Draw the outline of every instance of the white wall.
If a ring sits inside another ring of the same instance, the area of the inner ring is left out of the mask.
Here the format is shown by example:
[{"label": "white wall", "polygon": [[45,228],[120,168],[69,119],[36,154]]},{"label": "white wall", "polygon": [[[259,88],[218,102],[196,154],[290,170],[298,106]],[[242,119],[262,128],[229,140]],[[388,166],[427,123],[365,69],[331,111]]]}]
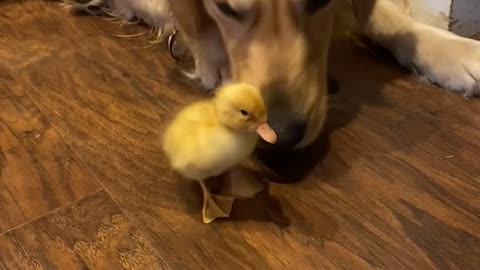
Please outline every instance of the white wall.
[{"label": "white wall", "polygon": [[453,20],[449,28],[454,32],[460,35],[466,36],[470,36],[476,33],[480,33],[480,0],[453,0],[452,7],[451,16]]},{"label": "white wall", "polygon": [[[412,15],[416,18],[425,23],[442,29],[449,30],[463,36],[469,36],[480,32],[480,0],[407,0],[410,4]],[[400,4],[406,0],[392,0]]]},{"label": "white wall", "polygon": [[[413,16],[421,21],[425,23],[445,30],[449,29],[449,21],[450,9],[452,0],[410,0],[411,10]],[[471,0],[474,1],[480,1],[480,0]]]}]

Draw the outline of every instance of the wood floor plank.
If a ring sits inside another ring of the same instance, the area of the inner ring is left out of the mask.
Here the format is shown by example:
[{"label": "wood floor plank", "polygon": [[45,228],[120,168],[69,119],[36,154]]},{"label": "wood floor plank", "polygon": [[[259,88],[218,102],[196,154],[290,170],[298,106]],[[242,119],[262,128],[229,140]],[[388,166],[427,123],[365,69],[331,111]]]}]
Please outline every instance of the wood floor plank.
[{"label": "wood floor plank", "polygon": [[[14,66],[15,78],[66,140],[108,190],[120,206],[147,237],[158,254],[174,269],[479,269],[480,245],[480,189],[479,182],[480,168],[476,158],[479,154],[477,115],[480,109],[480,101],[466,102],[459,96],[423,84],[386,61],[378,59],[359,47],[341,44],[335,49],[337,64],[332,64],[332,74],[340,83],[339,93],[331,98],[327,129],[321,141],[301,156],[289,152],[288,159],[271,161],[279,167],[296,166],[297,170],[285,171],[285,180],[304,180],[290,185],[273,184],[269,192],[256,199],[236,203],[231,219],[203,225],[200,218],[198,189],[192,189],[173,176],[159,148],[158,139],[171,114],[184,104],[200,97],[198,89],[184,82],[163,49],[128,50],[131,44],[99,33],[114,30],[109,23],[94,23],[99,19],[84,17],[55,26],[58,31],[69,34],[45,37],[32,33],[26,35],[42,44],[65,44],[73,39],[76,45],[56,54],[48,54],[32,63]],[[31,23],[47,25],[52,21],[47,11],[57,14],[55,7],[42,6],[45,11],[34,20],[25,20],[25,28]],[[9,40],[20,40],[13,35]],[[0,38],[0,44],[8,39]]]},{"label": "wood floor plank", "polygon": [[0,233],[45,214],[72,201],[79,199],[100,189],[98,182],[95,178],[72,151],[60,135],[46,118],[24,93],[22,88],[15,82],[10,72],[0,65],[0,205]]},{"label": "wood floor plank", "polygon": [[26,225],[0,236],[0,269],[13,270],[22,269],[67,269],[71,270],[80,269],[136,269],[140,270],[149,269],[168,269],[167,265],[158,257],[141,232],[134,227],[105,191],[100,191],[72,205],[47,215]]}]

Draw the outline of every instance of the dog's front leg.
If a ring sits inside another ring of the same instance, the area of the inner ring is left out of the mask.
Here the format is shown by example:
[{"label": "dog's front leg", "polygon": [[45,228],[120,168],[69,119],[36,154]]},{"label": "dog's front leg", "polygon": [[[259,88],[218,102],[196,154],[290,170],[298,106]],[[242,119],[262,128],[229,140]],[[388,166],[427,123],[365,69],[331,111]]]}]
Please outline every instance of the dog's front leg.
[{"label": "dog's front leg", "polygon": [[352,0],[353,9],[366,34],[372,39],[393,52],[401,64],[410,68],[432,82],[445,88],[463,93],[467,97],[480,94],[480,42],[466,38],[460,37],[450,32],[438,29],[421,23],[412,18],[398,6],[389,0]]},{"label": "dog's front leg", "polygon": [[228,68],[228,60],[219,31],[213,27],[208,29],[205,29],[193,39],[190,39],[189,45],[195,64],[195,72],[194,77],[200,80],[204,88],[208,90],[212,90],[219,84],[221,84],[228,80],[229,75]]},{"label": "dog's front leg", "polygon": [[194,74],[190,75],[195,79],[199,79],[204,87],[209,90],[214,89],[216,85],[223,82],[228,79],[228,70],[229,68],[228,59],[220,32],[216,24],[205,11],[202,1],[196,0],[169,0],[172,12],[176,25],[180,30],[186,44],[194,58],[195,66]]}]

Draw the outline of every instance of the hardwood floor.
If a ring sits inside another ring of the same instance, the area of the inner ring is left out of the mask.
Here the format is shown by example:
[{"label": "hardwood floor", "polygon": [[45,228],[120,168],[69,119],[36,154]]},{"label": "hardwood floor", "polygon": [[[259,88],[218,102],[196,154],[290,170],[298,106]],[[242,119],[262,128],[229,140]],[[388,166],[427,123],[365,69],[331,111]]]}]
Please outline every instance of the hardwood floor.
[{"label": "hardwood floor", "polygon": [[132,225],[127,217],[105,191],[100,191],[77,202],[66,208],[53,212],[48,215],[23,226],[0,237],[0,247],[2,251],[0,255],[5,266],[10,269],[168,269],[164,263],[155,252],[142,233]]},{"label": "hardwood floor", "polygon": [[252,200],[240,201],[235,204],[231,218],[206,225],[201,222],[199,188],[184,185],[171,173],[159,147],[158,138],[165,123],[177,108],[203,96],[195,86],[182,77],[163,46],[142,48],[148,41],[142,37],[133,39],[119,38],[111,35],[145,31],[139,26],[119,26],[101,19],[87,16],[71,16],[53,1],[0,1],[0,269],[364,269],[480,269],[480,131],[480,102],[422,84],[387,60],[362,47],[349,44],[336,44],[330,73],[339,83],[339,92],[332,97],[327,130],[321,141],[306,153],[289,153],[288,160],[266,160],[279,170],[287,164],[296,168],[283,171],[281,182],[300,180],[290,184],[273,183],[268,192]]},{"label": "hardwood floor", "polygon": [[6,231],[25,222],[46,214],[50,211],[90,194],[100,189],[100,186],[88,169],[71,150],[64,140],[38,108],[24,93],[22,87],[16,83],[12,73],[0,66],[0,173],[1,177],[0,186],[0,231]]}]

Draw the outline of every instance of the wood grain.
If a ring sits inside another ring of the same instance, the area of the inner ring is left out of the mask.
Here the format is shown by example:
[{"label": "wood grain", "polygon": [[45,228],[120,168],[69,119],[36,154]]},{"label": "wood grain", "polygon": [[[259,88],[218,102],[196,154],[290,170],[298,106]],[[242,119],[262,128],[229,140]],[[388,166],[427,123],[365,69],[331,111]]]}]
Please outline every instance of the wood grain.
[{"label": "wood grain", "polygon": [[[355,44],[336,44],[331,64],[331,74],[339,83],[339,90],[331,99],[327,130],[321,140],[306,152],[278,155],[284,159],[268,159],[269,164],[278,167],[295,167],[283,172],[283,180],[292,184],[272,184],[269,192],[253,200],[241,201],[234,206],[232,218],[207,225],[201,223],[199,190],[186,185],[172,174],[159,148],[158,139],[165,124],[176,110],[185,104],[202,96],[196,86],[183,79],[163,48],[131,49],[143,41],[112,38],[108,33],[144,31],[139,27],[121,28],[98,18],[68,16],[53,3],[28,1],[11,8],[10,14],[29,8],[34,16],[20,15],[17,22],[0,19],[0,29],[13,28],[18,30],[0,36],[0,48],[4,48],[12,74],[25,92],[105,187],[163,260],[173,269],[478,269],[480,253],[480,176],[478,133],[479,100],[466,101],[460,96],[425,85],[406,73],[384,57]],[[22,55],[16,56],[13,44],[21,44],[22,37],[43,48],[39,54],[25,44]],[[59,236],[59,242],[72,236],[66,233]],[[103,263],[106,257],[98,257],[98,263]],[[51,35],[46,29],[55,29]]]},{"label": "wood grain", "polygon": [[45,214],[52,210],[99,190],[100,186],[93,175],[89,171],[79,160],[51,124],[30,99],[25,96],[23,90],[14,80],[10,72],[0,65],[0,205],[0,233]]},{"label": "wood grain", "polygon": [[66,208],[56,211],[14,231],[7,233],[0,237],[0,269],[67,269],[71,270],[80,269],[167,269],[166,264],[160,260],[141,232],[136,229],[104,190],[86,198]]}]

